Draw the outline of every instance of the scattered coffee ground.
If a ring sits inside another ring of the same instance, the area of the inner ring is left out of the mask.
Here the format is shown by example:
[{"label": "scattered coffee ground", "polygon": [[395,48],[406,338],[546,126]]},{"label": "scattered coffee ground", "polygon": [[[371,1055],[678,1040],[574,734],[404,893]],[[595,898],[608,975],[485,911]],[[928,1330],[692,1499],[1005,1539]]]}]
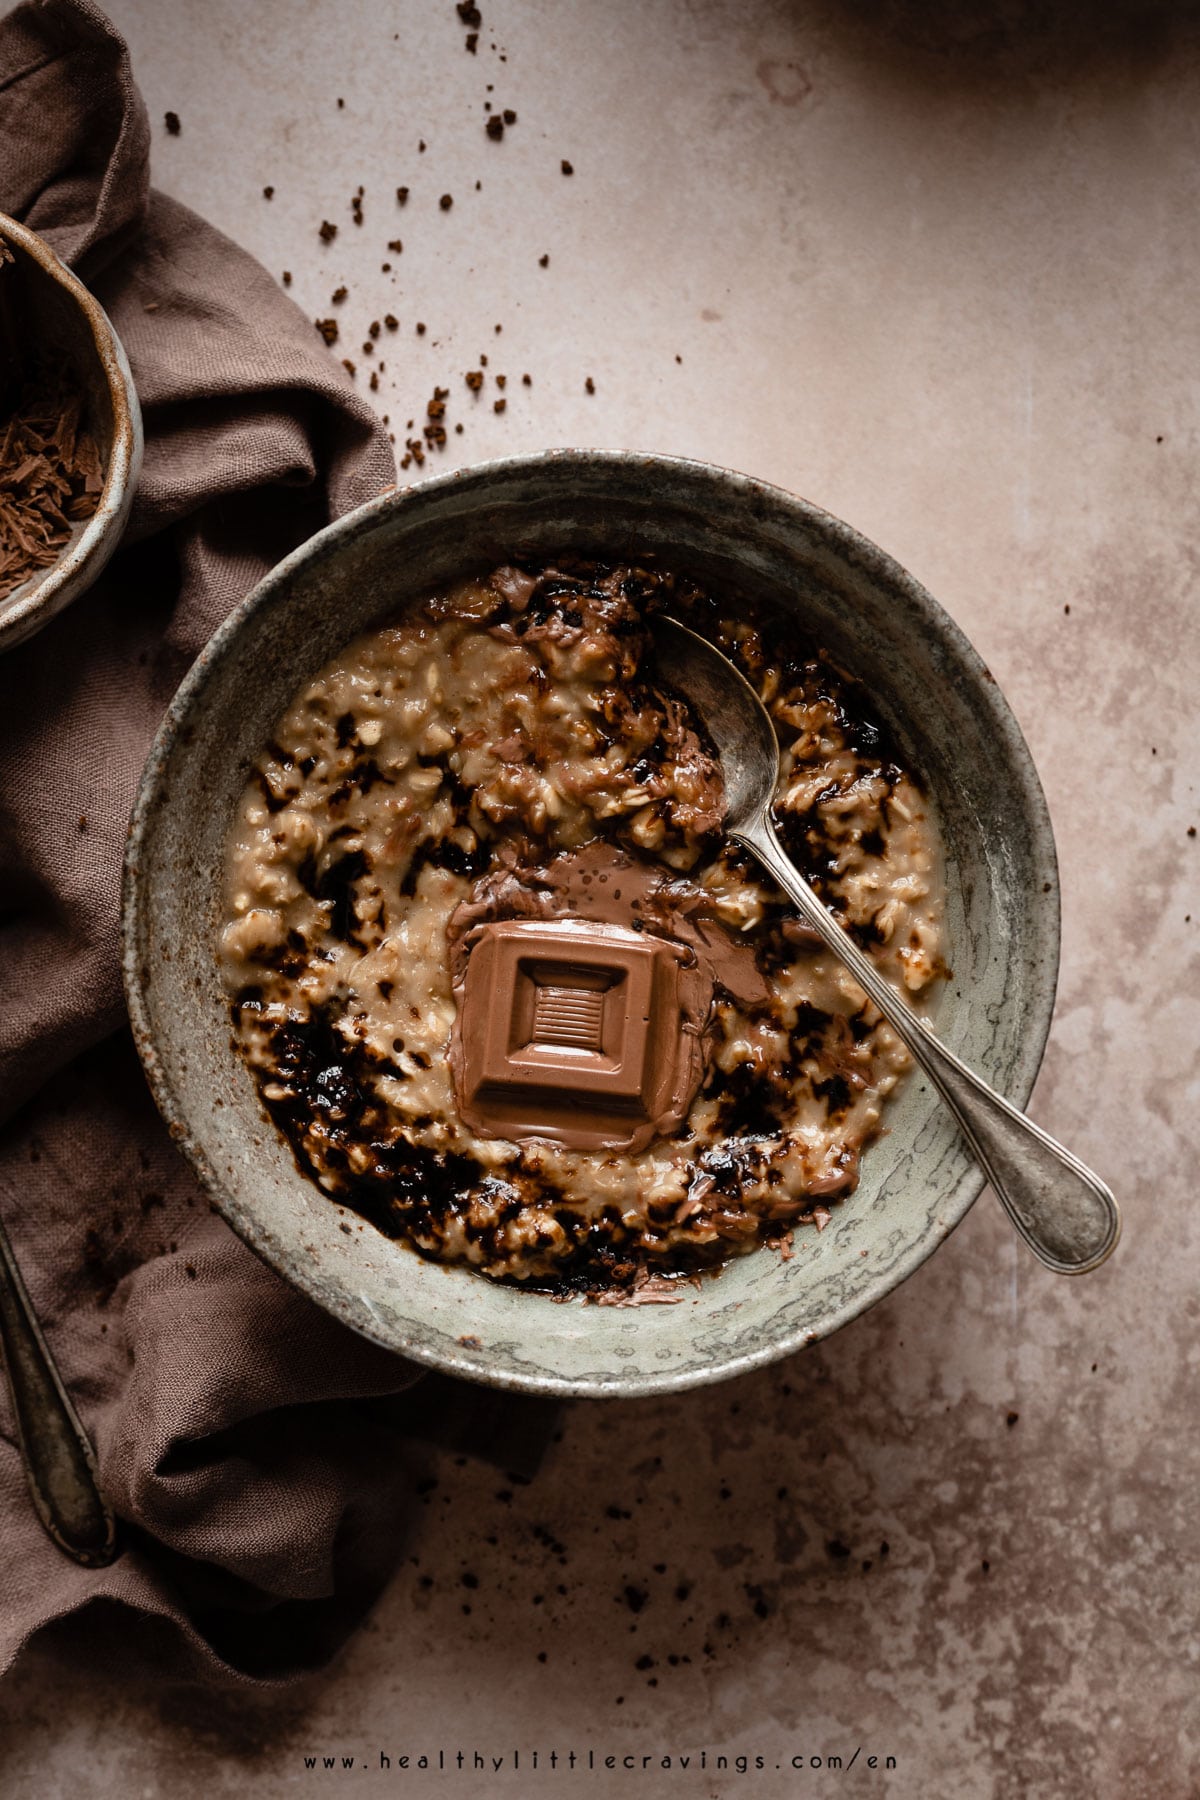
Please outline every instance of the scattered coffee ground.
[{"label": "scattered coffee ground", "polygon": [[[408,437],[399,467],[423,466],[430,448],[444,448],[448,428],[442,421],[446,389],[435,389],[421,437]],[[495,106],[494,98],[484,101],[486,135],[493,141],[502,141],[508,128],[518,123],[516,108]],[[463,23],[471,27],[466,48],[476,55],[481,16],[476,6],[456,3],[456,11]],[[477,399],[485,382],[486,356],[479,356],[480,369],[467,372],[463,378]],[[365,188],[360,184],[348,203],[355,223],[362,225]],[[329,345],[339,340],[337,319],[315,320],[316,326]],[[368,325],[369,337],[362,342],[361,355],[372,358],[381,327],[378,320]],[[318,230],[322,242],[329,244],[337,237],[338,226],[325,219]],[[383,361],[370,365],[369,382],[372,391],[379,391]],[[395,188],[396,205],[406,206],[412,189],[403,183]],[[348,299],[348,288],[340,285],[331,296],[331,305],[340,306]],[[439,210],[449,212],[454,206],[454,196],[447,192],[438,198]],[[381,321],[388,331],[399,331],[400,321],[391,312]],[[387,250],[396,256],[403,252],[403,242],[398,238],[387,241]],[[572,162],[562,157],[559,168],[565,177],[575,173]],[[507,408],[503,394],[493,402],[493,412],[501,415]],[[342,364],[352,378],[356,377],[357,364],[345,357]],[[538,259],[538,266],[544,269],[550,266],[550,252],[543,252]],[[428,328],[422,320],[414,324],[417,336],[425,336]],[[584,388],[589,395],[596,392],[594,380],[588,376]],[[381,272],[391,274],[394,265],[389,260],[381,263]],[[532,376],[527,373],[520,378],[524,387],[533,387]],[[416,144],[419,154],[429,148],[423,137]],[[507,379],[498,375],[495,386],[503,391]],[[284,286],[291,286],[291,271],[283,273]],[[457,435],[463,432],[462,422],[452,426]],[[272,197],[274,187],[264,188],[264,197]],[[487,82],[487,94],[494,95],[494,83]],[[493,331],[499,335],[503,328],[498,322]],[[476,179],[475,190],[480,191],[483,183]],[[337,105],[343,108],[344,100],[339,97]]]},{"label": "scattered coffee ground", "polygon": [[275,190],[273,185],[266,185],[262,191],[264,199],[270,201],[273,197]]},{"label": "scattered coffee ground", "polygon": [[72,527],[94,515],[104,481],[97,445],[82,424],[83,396],[69,388],[61,371],[35,367],[26,380],[0,433],[0,600],[5,599],[33,574],[52,565],[70,540]]},{"label": "scattered coffee ground", "polygon": [[450,391],[446,388],[435,386],[432,397],[427,403],[427,420],[423,432],[426,443],[433,447],[444,448],[446,441],[446,431],[443,423],[445,412],[445,404]]},{"label": "scattered coffee ground", "polygon": [[164,115],[164,124],[169,135],[178,136],[181,132],[181,122],[178,114],[173,111],[167,111]]},{"label": "scattered coffee ground", "polygon": [[595,384],[593,378],[589,376],[585,379],[585,390],[589,395],[595,393]]},{"label": "scattered coffee ground", "polygon": [[290,286],[293,278],[291,270],[284,270],[282,273],[282,281],[284,286]]}]

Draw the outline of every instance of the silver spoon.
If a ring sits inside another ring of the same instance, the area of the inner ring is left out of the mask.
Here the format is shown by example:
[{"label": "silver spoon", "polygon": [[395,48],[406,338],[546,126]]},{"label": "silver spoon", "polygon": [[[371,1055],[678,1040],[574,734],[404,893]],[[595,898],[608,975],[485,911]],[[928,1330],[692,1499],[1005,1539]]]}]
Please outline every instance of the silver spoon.
[{"label": "silver spoon", "polygon": [[663,674],[698,711],[720,755],[727,800],[725,831],[757,858],[852,975],[927,1074],[953,1114],[1017,1231],[1048,1269],[1075,1275],[1097,1268],[1113,1250],[1120,1235],[1120,1215],[1111,1191],[1077,1159],[1018,1111],[954,1056],[909,1008],[828,911],[780,847],[770,810],[779,774],[779,746],[770,717],[753,689],[731,662],[706,641],[674,620],[659,617],[652,623]]},{"label": "silver spoon", "polygon": [[0,1339],[18,1441],[35,1510],[45,1530],[63,1552],[85,1567],[100,1568],[114,1561],[118,1548],[115,1517],[99,1490],[94,1452],[56,1367],[36,1318],[4,1227],[0,1223]]}]

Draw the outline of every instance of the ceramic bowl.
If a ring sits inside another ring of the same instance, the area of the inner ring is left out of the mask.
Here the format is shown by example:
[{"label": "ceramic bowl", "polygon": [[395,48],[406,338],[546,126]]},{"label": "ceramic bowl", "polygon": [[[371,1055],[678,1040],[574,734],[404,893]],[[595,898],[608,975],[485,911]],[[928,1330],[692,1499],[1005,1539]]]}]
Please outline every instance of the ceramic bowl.
[{"label": "ceramic bowl", "polygon": [[108,561],[127,522],[140,469],[143,443],[140,410],[125,352],[103,308],[37,233],[0,213],[0,238],[15,260],[0,267],[0,280],[20,286],[25,309],[35,324],[38,348],[70,368],[87,396],[86,419],[100,453],[105,480],[94,515],[74,527],[71,538],[55,562],[31,577],[0,603],[0,651],[10,649],[36,633],[91,585]]},{"label": "ceramic bowl", "polygon": [[371,1230],[346,1236],[336,1207],[304,1178],[261,1107],[250,1074],[231,1046],[230,1014],[215,962],[224,839],[250,767],[294,693],[347,639],[463,573],[570,548],[620,560],[650,552],[716,586],[765,599],[826,643],[837,662],[865,683],[912,767],[924,774],[947,849],[947,927],[952,975],[937,1020],[947,1044],[1019,1106],[1029,1097],[1048,1032],[1057,969],[1058,901],[1053,841],[1043,796],[1023,738],[993,678],[948,615],[901,567],[849,527],[790,494],[728,470],[659,456],[558,451],[477,466],[376,500],[317,535],[272,572],[218,632],[178,692],[151,753],[132,822],[125,887],[126,984],[136,1037],[159,1107],[219,1209],[265,1261],[336,1316],[383,1346],[466,1378],[542,1394],[631,1395],[686,1388],[741,1373],[825,1336],[889,1293],[945,1239],[979,1194],[984,1182],[947,1112],[916,1073],[888,1109],[888,1131],[864,1156],[860,1186],[822,1233],[799,1231],[792,1261],[764,1249],[736,1260],[677,1304],[626,1308],[563,1302],[494,1285],[463,1267],[440,1267]]}]

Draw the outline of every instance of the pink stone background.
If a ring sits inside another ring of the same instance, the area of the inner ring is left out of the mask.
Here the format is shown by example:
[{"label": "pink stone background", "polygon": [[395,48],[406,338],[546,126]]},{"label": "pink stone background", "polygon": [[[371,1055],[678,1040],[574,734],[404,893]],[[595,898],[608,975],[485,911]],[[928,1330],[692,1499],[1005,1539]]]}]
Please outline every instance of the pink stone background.
[{"label": "pink stone background", "polygon": [[[1197,1228],[1194,1217],[1200,847],[1197,784],[1200,286],[1200,33],[1190,6],[797,0],[494,0],[472,57],[450,0],[111,0],[156,123],[155,179],[256,251],[312,316],[337,316],[360,383],[382,355],[379,405],[401,429],[445,385],[451,441],[435,468],[566,442],[681,452],[736,466],[803,493],[876,539],[925,582],[973,638],[1013,704],[1045,783],[1063,860],[1064,956],[1058,1011],[1033,1114],[1108,1177],[1125,1206],[1126,1239],[1112,1264],[1074,1285],[1044,1274],[1017,1245],[990,1196],[904,1290],[829,1342],[762,1374],[675,1400],[570,1407],[536,1483],[520,1489],[477,1463],[414,1451],[414,1472],[437,1479],[401,1532],[401,1571],[367,1627],[307,1691],[233,1701],[141,1686],[34,1654],[0,1692],[0,1784],[42,1800],[250,1794],[261,1800],[351,1786],[361,1795],[878,1796],[891,1800],[1186,1800],[1200,1791],[1196,1564]],[[532,1772],[537,1748],[692,1758],[688,1771]],[[398,1757],[438,1749],[526,1754],[519,1773],[400,1773]],[[483,354],[509,382],[474,399],[462,380]],[[501,144],[485,138],[483,100],[519,113]],[[366,1762],[354,1775],[304,1770],[314,1752]],[[764,1756],[762,1773],[715,1772],[716,1754]],[[364,358],[366,327],[390,310],[401,325]],[[852,1770],[791,1769],[792,1756],[852,1757]]]}]

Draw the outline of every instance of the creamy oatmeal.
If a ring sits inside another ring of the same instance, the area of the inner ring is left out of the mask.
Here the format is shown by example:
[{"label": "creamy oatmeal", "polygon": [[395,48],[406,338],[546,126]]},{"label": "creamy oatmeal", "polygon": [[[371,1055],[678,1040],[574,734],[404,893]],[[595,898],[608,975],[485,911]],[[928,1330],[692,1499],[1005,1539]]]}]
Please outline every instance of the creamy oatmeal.
[{"label": "creamy oatmeal", "polygon": [[230,835],[221,951],[238,1042],[299,1162],[334,1202],[435,1259],[468,1261],[486,1275],[552,1288],[652,1294],[671,1277],[828,1219],[830,1204],[847,1196],[909,1058],[873,1006],[744,853],[722,843],[723,784],[701,727],[655,664],[646,619],[662,609],[700,630],[736,661],[766,700],[783,748],[775,812],[787,850],[862,947],[916,1001],[943,975],[938,844],[920,785],[899,763],[859,691],[786,627],[717,601],[682,575],[566,559],[467,580],[352,643],[298,694],[253,772]]}]

